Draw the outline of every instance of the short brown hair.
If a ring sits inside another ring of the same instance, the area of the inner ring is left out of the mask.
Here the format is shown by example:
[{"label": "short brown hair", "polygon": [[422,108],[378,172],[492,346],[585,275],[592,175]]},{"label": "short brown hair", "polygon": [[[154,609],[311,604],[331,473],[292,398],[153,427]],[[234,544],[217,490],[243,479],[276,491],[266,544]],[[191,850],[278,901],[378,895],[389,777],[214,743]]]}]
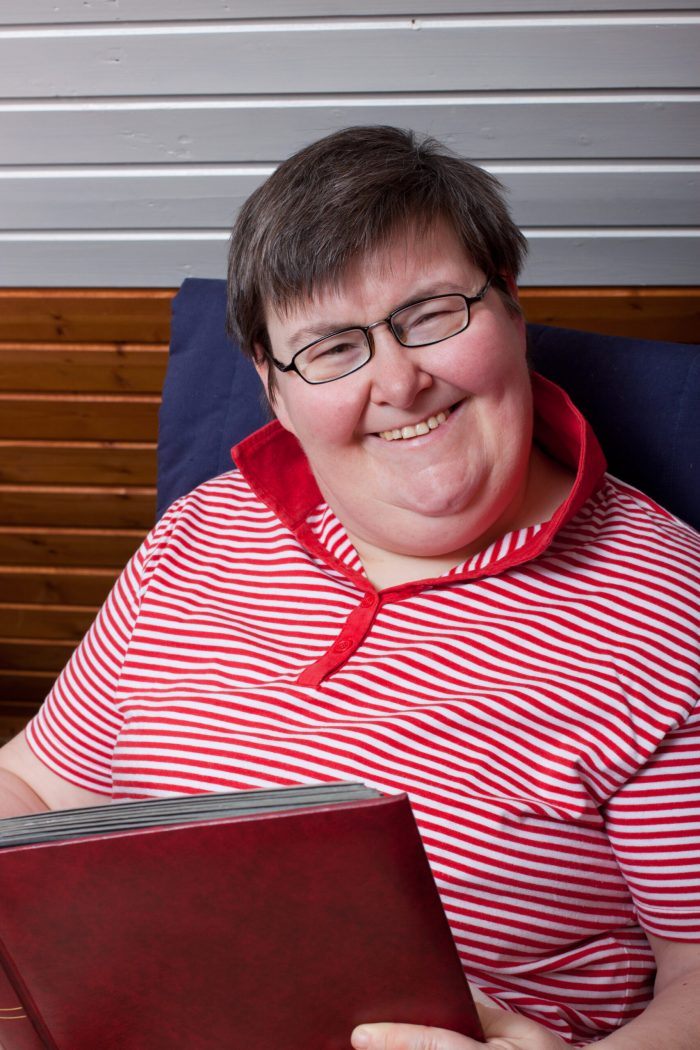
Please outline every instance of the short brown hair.
[{"label": "short brown hair", "polygon": [[320,289],[338,284],[351,264],[388,244],[399,229],[428,229],[442,218],[454,228],[471,259],[507,297],[505,278],[517,279],[526,250],[526,240],[510,217],[499,181],[482,169],[453,154],[433,138],[419,139],[413,132],[387,126],[357,126],[338,131],[311,144],[287,159],[247,200],[239,214],[232,233],[228,271],[228,328],[245,353],[255,358],[257,343],[269,357],[271,352],[264,314],[267,305],[282,313]]}]

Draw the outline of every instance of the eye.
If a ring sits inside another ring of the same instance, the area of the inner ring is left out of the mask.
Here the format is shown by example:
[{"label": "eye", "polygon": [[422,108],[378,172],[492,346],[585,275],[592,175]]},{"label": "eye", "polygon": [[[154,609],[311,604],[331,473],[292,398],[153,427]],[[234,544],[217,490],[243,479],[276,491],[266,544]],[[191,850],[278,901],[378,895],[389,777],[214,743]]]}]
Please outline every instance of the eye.
[{"label": "eye", "polygon": [[353,351],[357,348],[357,344],[346,343],[339,343],[324,347],[317,356],[336,356]]},{"label": "eye", "polygon": [[461,316],[461,310],[455,310],[447,306],[428,308],[414,313],[406,327],[408,333],[419,333],[428,332],[440,334],[444,331],[448,331],[458,324],[457,318]]},{"label": "eye", "polygon": [[307,363],[315,362],[324,359],[336,359],[345,356],[353,356],[359,352],[364,353],[365,345],[362,333],[357,336],[353,334],[344,333],[340,336],[332,337],[321,341],[308,348],[304,355]]},{"label": "eye", "polygon": [[441,318],[448,317],[454,312],[446,309],[435,309],[418,315],[418,316],[412,319],[411,323],[411,327],[415,327],[429,324],[439,322]]},{"label": "eye", "polygon": [[401,312],[394,320],[406,345],[426,345],[433,342],[438,342],[465,328],[468,321],[464,300],[457,296],[444,296],[418,303]]}]

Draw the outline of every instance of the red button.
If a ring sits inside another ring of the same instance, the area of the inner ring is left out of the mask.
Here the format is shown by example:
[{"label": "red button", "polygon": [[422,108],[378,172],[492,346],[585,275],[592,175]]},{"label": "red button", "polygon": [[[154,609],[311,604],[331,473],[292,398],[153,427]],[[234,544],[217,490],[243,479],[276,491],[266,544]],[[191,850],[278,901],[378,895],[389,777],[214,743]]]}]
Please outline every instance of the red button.
[{"label": "red button", "polygon": [[360,608],[369,608],[375,604],[375,597],[370,594],[366,594],[363,598],[360,603]]},{"label": "red button", "polygon": [[354,639],[347,638],[341,639],[336,642],[333,648],[335,651],[340,653],[345,652],[352,647],[354,643]]}]

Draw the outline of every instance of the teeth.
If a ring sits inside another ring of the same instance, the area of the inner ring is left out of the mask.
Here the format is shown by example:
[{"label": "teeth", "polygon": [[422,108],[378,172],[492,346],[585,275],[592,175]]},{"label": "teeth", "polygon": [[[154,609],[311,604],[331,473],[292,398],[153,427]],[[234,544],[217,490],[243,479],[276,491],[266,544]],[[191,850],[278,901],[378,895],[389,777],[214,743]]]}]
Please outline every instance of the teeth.
[{"label": "teeth", "polygon": [[438,412],[435,416],[431,416],[426,420],[418,422],[417,424],[380,432],[380,437],[387,441],[411,439],[417,436],[424,435],[435,429],[440,425],[445,422],[449,414],[449,410]]}]

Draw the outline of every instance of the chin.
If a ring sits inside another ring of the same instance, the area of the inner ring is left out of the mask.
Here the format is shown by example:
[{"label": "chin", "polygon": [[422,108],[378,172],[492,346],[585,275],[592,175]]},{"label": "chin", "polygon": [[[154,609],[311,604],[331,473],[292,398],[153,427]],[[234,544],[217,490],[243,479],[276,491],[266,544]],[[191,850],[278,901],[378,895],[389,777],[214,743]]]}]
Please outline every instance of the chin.
[{"label": "chin", "polygon": [[395,504],[399,510],[409,514],[432,519],[441,519],[470,514],[484,499],[484,494],[477,485],[471,485],[467,490],[462,485],[451,492],[443,486],[427,486],[421,491],[406,493],[403,499],[397,499]]},{"label": "chin", "polygon": [[468,514],[471,502],[460,498],[447,499],[443,496],[433,499],[423,500],[410,504],[405,505],[402,509],[413,515],[431,519],[436,519],[434,528],[442,519]]}]

